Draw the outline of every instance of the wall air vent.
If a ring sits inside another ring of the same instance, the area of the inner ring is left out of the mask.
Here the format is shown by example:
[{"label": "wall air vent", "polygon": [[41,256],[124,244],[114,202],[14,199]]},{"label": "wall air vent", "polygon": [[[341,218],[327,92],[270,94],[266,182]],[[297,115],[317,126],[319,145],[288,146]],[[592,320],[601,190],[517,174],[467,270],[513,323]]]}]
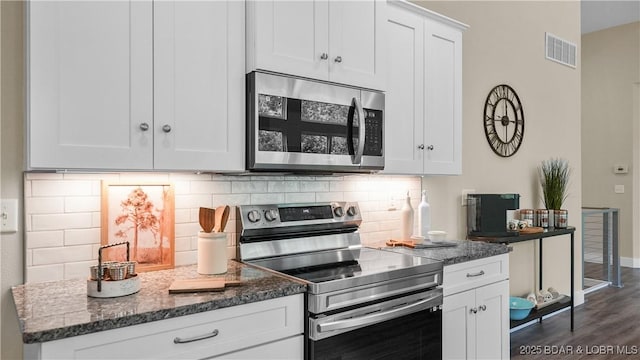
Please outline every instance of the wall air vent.
[{"label": "wall air vent", "polygon": [[554,35],[549,33],[545,33],[546,37],[545,46],[546,44],[546,58],[553,61],[572,67],[572,68],[576,68],[576,61],[577,46],[573,43],[567,41],[557,37]]}]

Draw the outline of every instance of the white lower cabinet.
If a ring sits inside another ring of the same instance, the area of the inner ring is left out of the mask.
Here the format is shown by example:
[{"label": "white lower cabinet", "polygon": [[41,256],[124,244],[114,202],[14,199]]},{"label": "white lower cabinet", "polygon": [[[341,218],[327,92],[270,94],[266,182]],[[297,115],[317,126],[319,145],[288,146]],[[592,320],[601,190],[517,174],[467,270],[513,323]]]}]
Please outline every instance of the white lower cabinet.
[{"label": "white lower cabinet", "polygon": [[443,359],[509,359],[509,311],[508,254],[496,256],[448,266],[444,268],[443,286],[444,290],[443,309]]},{"label": "white lower cabinet", "polygon": [[25,359],[127,359],[135,358],[162,359],[195,359],[208,358],[241,359],[302,359],[304,350],[304,330],[303,321],[304,313],[303,294],[290,296],[157,321],[42,343],[25,345],[24,354]]}]

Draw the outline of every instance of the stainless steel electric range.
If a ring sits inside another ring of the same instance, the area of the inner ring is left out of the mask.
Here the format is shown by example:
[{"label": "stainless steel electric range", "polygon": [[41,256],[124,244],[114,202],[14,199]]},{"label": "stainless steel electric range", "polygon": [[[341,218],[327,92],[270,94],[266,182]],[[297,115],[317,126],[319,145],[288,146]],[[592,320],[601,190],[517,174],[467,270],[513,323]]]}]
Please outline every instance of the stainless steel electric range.
[{"label": "stainless steel electric range", "polygon": [[358,229],[362,221],[359,205],[354,202],[332,202],[312,204],[244,205],[238,207],[239,230],[238,258],[246,263],[293,277],[307,283],[307,334],[306,355],[308,359],[428,359],[440,358],[442,337],[441,327],[442,281],[442,265],[440,261],[362,246]]}]

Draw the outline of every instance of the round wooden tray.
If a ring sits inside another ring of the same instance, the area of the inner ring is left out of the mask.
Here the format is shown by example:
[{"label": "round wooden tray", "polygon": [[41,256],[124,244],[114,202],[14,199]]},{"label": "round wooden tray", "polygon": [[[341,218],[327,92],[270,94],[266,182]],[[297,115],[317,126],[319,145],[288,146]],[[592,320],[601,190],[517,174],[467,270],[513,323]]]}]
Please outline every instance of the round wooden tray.
[{"label": "round wooden tray", "polygon": [[87,296],[98,298],[108,298],[119,297],[137,293],[141,288],[141,284],[139,276],[135,275],[133,277],[118,281],[101,281],[101,291],[97,291],[97,281],[89,279],[87,281]]}]

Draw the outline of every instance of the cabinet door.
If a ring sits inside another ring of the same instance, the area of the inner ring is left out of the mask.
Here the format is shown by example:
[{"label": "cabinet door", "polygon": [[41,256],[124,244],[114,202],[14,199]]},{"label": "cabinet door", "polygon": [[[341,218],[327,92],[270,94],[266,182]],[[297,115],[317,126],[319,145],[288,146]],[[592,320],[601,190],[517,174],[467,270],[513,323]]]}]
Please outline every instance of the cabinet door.
[{"label": "cabinet door", "polygon": [[264,0],[266,1],[247,1],[247,21],[248,29],[247,40],[249,52],[247,72],[260,69],[323,80],[328,80],[328,0],[294,1]]},{"label": "cabinet door", "polygon": [[244,169],[244,83],[244,3],[236,1],[159,1],[154,4],[154,169],[173,170],[203,170],[238,171]]},{"label": "cabinet door", "polygon": [[475,290],[470,290],[443,298],[443,340],[442,359],[471,359],[475,358],[476,339],[476,329],[477,315],[472,313],[472,309],[476,307],[476,301]]},{"label": "cabinet door", "polygon": [[218,358],[228,360],[236,360],[245,359],[249,360],[253,359],[270,360],[298,360],[304,358],[304,335],[300,335],[298,336],[259,346],[253,347],[228,354],[223,355],[214,359]]},{"label": "cabinet door", "polygon": [[387,33],[389,38],[387,94],[385,100],[385,173],[422,174],[423,170],[423,151],[418,148],[423,141],[423,99],[424,95],[423,86],[424,69],[423,34],[423,27],[424,21],[422,17],[400,8],[389,6],[388,10]]},{"label": "cabinet door", "polygon": [[510,355],[509,352],[510,343],[509,338],[509,286],[508,281],[502,281],[476,289],[476,300],[478,309],[476,327],[476,359],[508,359]]},{"label": "cabinet door", "polygon": [[430,19],[425,19],[425,100],[426,127],[425,136],[425,174],[461,174],[462,170],[462,47],[462,36],[461,31],[436,22]]},{"label": "cabinet door", "polygon": [[329,77],[331,81],[341,83],[375,89],[384,90],[384,82],[386,75],[386,16],[386,1],[329,1]]},{"label": "cabinet door", "polygon": [[27,65],[28,73],[28,167],[33,168],[84,169],[92,168],[115,169],[150,169],[152,165],[152,49],[152,6],[150,1],[33,1],[28,3]]}]

